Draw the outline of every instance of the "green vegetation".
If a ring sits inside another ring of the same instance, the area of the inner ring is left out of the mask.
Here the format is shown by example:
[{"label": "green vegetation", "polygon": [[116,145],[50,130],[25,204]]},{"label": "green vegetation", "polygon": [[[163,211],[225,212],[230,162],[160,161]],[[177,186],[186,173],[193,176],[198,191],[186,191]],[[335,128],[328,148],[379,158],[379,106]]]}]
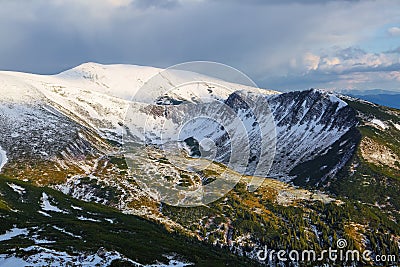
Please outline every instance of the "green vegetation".
[{"label": "green vegetation", "polygon": [[[400,208],[400,168],[393,167],[369,161],[365,159],[359,145],[357,149],[355,154],[342,171],[338,173],[334,179],[330,180],[327,189],[336,195],[359,201],[373,205],[377,204],[381,206],[382,210],[388,213],[393,213],[396,217]],[[357,129],[361,135],[362,140],[371,142],[377,147],[381,147],[390,150],[400,158],[400,135],[398,130],[391,125],[391,123],[399,123],[400,119],[400,111],[384,107],[376,106],[366,103],[355,101],[347,101],[349,105],[356,109],[359,113],[358,118],[361,124]],[[383,130],[367,124],[372,118],[376,118],[385,122],[389,127]],[[372,152],[367,151],[363,153],[370,153],[375,152],[370,143],[365,144]],[[400,166],[400,163],[395,162],[393,166]]]},{"label": "green vegetation", "polygon": [[126,161],[127,160],[123,157],[110,157],[110,162],[115,165],[120,169],[123,170],[127,170],[128,168]]},{"label": "green vegetation", "polygon": [[392,108],[389,108],[381,106],[377,106],[358,101],[353,101],[346,99],[344,99],[350,107],[354,108],[357,111],[365,116],[374,117],[384,120],[391,120],[394,122],[398,122],[400,121],[399,114],[400,116],[400,111]]},{"label": "green vegetation", "polygon": [[[336,241],[340,238],[345,238],[348,242],[348,248],[361,251],[369,249],[378,253],[399,255],[399,250],[395,240],[390,237],[400,235],[400,227],[396,223],[400,218],[398,214],[394,217],[375,207],[344,199],[339,203],[323,203],[319,201],[300,201],[294,206],[288,206],[280,205],[268,198],[261,197],[247,191],[245,184],[239,183],[234,190],[229,193],[225,199],[217,201],[207,206],[192,208],[183,208],[167,206],[163,207],[163,213],[181,224],[186,225],[201,238],[209,243],[214,244],[241,246],[246,251],[251,251],[253,246],[258,247],[265,245],[273,249],[306,250],[313,249],[319,252],[330,247],[336,247]],[[370,244],[364,242],[369,239],[373,236]],[[238,237],[242,237],[242,241],[237,244]],[[266,192],[257,192],[262,194]]]},{"label": "green vegetation", "polygon": [[[0,230],[0,235],[13,227],[28,228],[30,235],[37,234],[39,239],[44,239],[57,242],[43,245],[47,248],[68,252],[73,256],[77,251],[96,252],[101,246],[110,251],[115,250],[129,258],[144,264],[155,263],[155,261],[168,262],[163,255],[177,253],[187,260],[194,263],[198,266],[226,266],[226,262],[233,266],[250,265],[254,264],[243,258],[239,258],[224,250],[213,247],[175,233],[169,232],[159,225],[132,215],[125,215],[114,209],[104,206],[92,203],[83,202],[64,195],[60,192],[47,188],[36,187],[30,184],[0,176],[0,191],[2,196],[1,203],[6,202],[12,210],[0,208],[1,223]],[[0,242],[0,253],[8,253],[16,247],[22,248],[34,245],[34,241],[23,236],[19,236],[7,241]],[[57,207],[68,213],[58,213],[47,211],[53,217],[48,217],[40,214],[40,199],[43,192],[49,195],[52,203],[56,203]],[[7,183],[13,183],[24,188],[27,192],[21,195],[14,191]],[[58,227],[83,238],[73,237],[52,227]],[[93,219],[97,221],[78,220],[79,216]],[[82,208],[82,210],[72,209],[71,205]],[[113,266],[122,266],[121,261]],[[19,250],[18,255],[22,256],[23,251]],[[106,220],[111,219],[113,223]]]}]

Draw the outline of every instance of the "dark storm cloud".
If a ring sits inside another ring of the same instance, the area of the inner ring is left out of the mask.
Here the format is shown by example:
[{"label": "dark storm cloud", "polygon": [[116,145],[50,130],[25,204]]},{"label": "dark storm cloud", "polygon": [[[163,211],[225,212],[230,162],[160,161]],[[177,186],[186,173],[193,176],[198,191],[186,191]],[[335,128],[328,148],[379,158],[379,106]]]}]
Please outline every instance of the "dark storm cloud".
[{"label": "dark storm cloud", "polygon": [[[306,83],[312,86],[312,79],[319,84],[319,77],[327,78],[326,70],[334,76],[335,69],[324,69],[308,70],[312,62],[303,62],[304,55],[311,51],[317,56],[324,58],[324,52],[319,50],[335,46],[349,47],[366,39],[365,32],[372,32],[392,21],[399,7],[398,1],[384,0],[378,4],[374,1],[324,1],[276,0],[270,1],[184,0],[97,0],[11,1],[2,0],[0,4],[0,69],[47,73],[55,73],[88,61],[103,63],[124,63],[165,67],[186,61],[201,60],[217,61],[238,68],[267,87],[278,85],[284,86],[287,76],[287,86]],[[345,59],[346,53],[350,64],[351,58],[362,59],[357,48],[351,48],[328,56]],[[346,64],[343,68],[351,72],[351,68]]]},{"label": "dark storm cloud", "polygon": [[[305,5],[320,4],[324,4],[332,2],[358,2],[362,0],[249,0],[245,1],[239,0],[214,0],[212,1],[225,2],[230,2],[250,4],[265,5],[280,4],[278,5],[294,4],[292,3]],[[370,1],[375,1],[373,0],[369,0]],[[364,0],[364,1],[368,1],[368,0]]]},{"label": "dark storm cloud", "polygon": [[136,7],[141,9],[154,8],[168,8],[166,9],[174,8],[178,7],[180,5],[179,1],[175,0],[136,0],[131,3],[134,7]]},{"label": "dark storm cloud", "polygon": [[[302,27],[312,27],[311,20],[296,25],[284,18],[273,14],[274,10],[260,10],[251,6],[244,10],[235,6],[227,6],[214,3],[195,3],[170,10],[149,9],[135,10],[136,2],[125,8],[108,11],[102,8],[91,10],[92,7],[78,4],[45,5],[40,0],[38,5],[32,1],[25,18],[20,17],[8,26],[15,32],[21,35],[21,41],[4,48],[12,39],[3,41],[1,68],[30,69],[41,72],[58,71],[57,65],[62,61],[63,66],[72,65],[89,60],[104,62],[118,62],[166,66],[188,60],[212,60],[239,66],[240,61],[246,61],[250,57],[257,58],[260,49],[265,53],[271,53],[278,47],[288,46],[283,42],[289,37],[282,35],[282,31],[287,32],[293,40],[302,38]],[[300,20],[304,14],[312,15],[312,10],[299,14],[294,10],[285,10],[286,15]],[[11,4],[7,13],[17,13],[19,8]],[[105,17],[96,14],[101,12],[106,12]],[[146,5],[156,5],[159,1],[155,1]]]}]

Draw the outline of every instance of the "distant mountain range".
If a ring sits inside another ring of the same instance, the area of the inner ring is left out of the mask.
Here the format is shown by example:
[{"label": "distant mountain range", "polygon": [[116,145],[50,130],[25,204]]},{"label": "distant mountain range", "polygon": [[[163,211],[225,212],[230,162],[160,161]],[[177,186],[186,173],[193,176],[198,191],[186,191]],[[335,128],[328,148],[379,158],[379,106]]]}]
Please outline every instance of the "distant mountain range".
[{"label": "distant mountain range", "polygon": [[377,89],[373,89],[375,90],[356,90],[352,91],[350,90],[342,92],[347,95],[362,99],[367,101],[381,105],[398,109],[400,109],[400,91],[393,91]]}]

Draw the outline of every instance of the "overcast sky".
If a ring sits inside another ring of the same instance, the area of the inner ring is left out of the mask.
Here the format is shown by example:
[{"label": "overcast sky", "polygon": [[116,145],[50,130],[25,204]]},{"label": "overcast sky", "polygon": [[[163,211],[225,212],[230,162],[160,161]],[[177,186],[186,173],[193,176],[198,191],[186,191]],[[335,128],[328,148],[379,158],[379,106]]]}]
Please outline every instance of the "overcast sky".
[{"label": "overcast sky", "polygon": [[288,90],[313,88],[344,89],[368,89],[379,88],[400,91],[400,0],[394,0],[245,0],[42,0],[0,0],[0,69],[48,74],[57,73],[85,62],[120,63],[166,67],[187,61],[206,60],[224,63],[243,71],[261,87],[279,90]]}]

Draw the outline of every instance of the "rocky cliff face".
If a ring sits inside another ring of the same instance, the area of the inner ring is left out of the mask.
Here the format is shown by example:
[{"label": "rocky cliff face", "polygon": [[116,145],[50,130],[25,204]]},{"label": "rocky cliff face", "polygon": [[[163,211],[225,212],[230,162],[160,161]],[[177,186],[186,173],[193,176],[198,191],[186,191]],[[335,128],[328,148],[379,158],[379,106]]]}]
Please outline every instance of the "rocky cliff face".
[{"label": "rocky cliff face", "polygon": [[277,154],[271,172],[272,175],[285,180],[294,180],[295,183],[303,185],[308,184],[316,185],[325,180],[328,176],[333,177],[344,165],[354,153],[358,140],[357,133],[354,131],[357,124],[356,112],[343,101],[335,96],[322,91],[314,90],[299,92],[292,92],[270,97],[269,102],[272,109],[277,128]]}]

